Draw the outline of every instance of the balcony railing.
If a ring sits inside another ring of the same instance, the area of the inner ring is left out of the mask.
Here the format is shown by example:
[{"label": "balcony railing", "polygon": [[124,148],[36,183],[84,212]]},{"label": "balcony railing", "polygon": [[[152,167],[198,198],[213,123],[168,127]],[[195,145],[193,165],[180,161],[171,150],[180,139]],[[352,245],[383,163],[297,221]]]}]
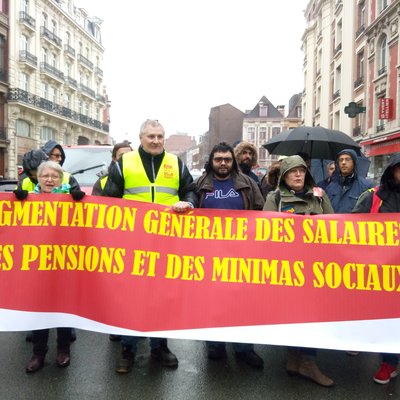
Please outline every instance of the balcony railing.
[{"label": "balcony railing", "polygon": [[58,46],[61,47],[62,42],[61,38],[56,35],[46,27],[42,26],[41,29],[41,36],[45,37],[46,38]]},{"label": "balcony railing", "polygon": [[363,76],[360,76],[354,83],[354,88],[356,88],[360,86],[364,83],[364,79]]},{"label": "balcony railing", "polygon": [[26,23],[28,26],[34,29],[36,28],[36,22],[34,18],[30,16],[24,11],[20,11],[19,16],[20,23],[21,22]]},{"label": "balcony railing", "polygon": [[387,66],[386,66],[382,67],[382,68],[378,70],[378,76],[383,75],[385,72],[386,74],[387,68]]},{"label": "balcony railing", "polygon": [[71,45],[65,44],[64,46],[64,50],[66,54],[72,56],[74,59],[76,54],[75,52],[75,49],[70,46]]},{"label": "balcony railing", "polygon": [[334,51],[334,55],[338,54],[342,49],[342,43],[339,43],[336,47]]},{"label": "balcony railing", "polygon": [[337,90],[337,91],[333,93],[332,98],[332,100],[334,100],[340,97],[340,90]]},{"label": "balcony railing", "polygon": [[96,74],[100,75],[98,76],[103,76],[103,70],[98,67],[96,67],[95,70]]},{"label": "balcony railing", "polygon": [[360,35],[365,31],[365,25],[361,25],[358,30],[357,30],[355,35],[356,37],[356,38]]},{"label": "balcony railing", "polygon": [[82,92],[87,95],[93,98],[96,98],[95,91],[92,89],[82,84],[80,84],[79,87]]},{"label": "balcony railing", "polygon": [[38,60],[36,56],[25,50],[20,50],[19,57],[20,61],[24,61],[33,66],[36,68],[37,66],[37,62]]},{"label": "balcony railing", "polygon": [[99,129],[105,132],[109,132],[109,125],[76,112],[68,108],[61,106],[56,103],[52,102],[48,100],[32,94],[24,90],[17,88],[11,88],[8,93],[8,101],[11,102],[16,101],[20,101],[50,112],[60,115],[85,124],[86,125]]},{"label": "balcony railing", "polygon": [[41,72],[45,72],[48,73],[59,80],[64,81],[64,73],[53,66],[45,62],[41,62],[40,65]]},{"label": "balcony railing", "polygon": [[385,130],[385,124],[380,124],[376,126],[376,132],[380,132]]},{"label": "balcony railing", "polygon": [[96,97],[97,101],[98,101],[105,104],[105,101],[106,103],[105,97],[99,94],[97,94]]},{"label": "balcony railing", "polygon": [[93,70],[93,63],[88,59],[81,54],[78,54],[78,61],[80,62],[88,68],[92,70]]},{"label": "balcony railing", "polygon": [[76,89],[78,89],[78,84],[76,80],[68,76],[64,76],[64,80],[65,84],[66,85],[70,86]]}]

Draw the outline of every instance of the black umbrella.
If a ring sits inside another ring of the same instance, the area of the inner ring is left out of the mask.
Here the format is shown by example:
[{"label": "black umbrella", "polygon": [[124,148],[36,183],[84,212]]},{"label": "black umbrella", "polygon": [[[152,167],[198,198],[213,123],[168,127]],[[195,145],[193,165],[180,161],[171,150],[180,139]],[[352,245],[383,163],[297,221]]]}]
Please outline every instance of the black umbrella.
[{"label": "black umbrella", "polygon": [[268,150],[270,154],[285,155],[289,156],[301,153],[305,153],[309,155],[311,159],[316,159],[335,160],[336,156],[341,150],[348,149],[354,149],[359,156],[361,154],[360,145],[349,136],[340,131],[328,129],[320,126],[311,127],[305,126],[301,126],[281,133],[272,138],[262,146]]}]

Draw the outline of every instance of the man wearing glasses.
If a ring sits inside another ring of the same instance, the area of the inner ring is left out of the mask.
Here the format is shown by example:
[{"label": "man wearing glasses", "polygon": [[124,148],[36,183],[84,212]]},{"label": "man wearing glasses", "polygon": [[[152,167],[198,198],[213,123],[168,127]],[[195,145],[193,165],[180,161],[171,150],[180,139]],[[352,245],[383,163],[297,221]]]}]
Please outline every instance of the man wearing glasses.
[{"label": "man wearing glasses", "polygon": [[[196,180],[196,187],[199,198],[199,208],[227,209],[244,210],[262,210],[264,202],[262,195],[255,181],[240,171],[235,157],[233,148],[225,142],[221,142],[212,149],[204,174]],[[263,368],[263,359],[254,352],[254,345],[245,343],[233,343],[233,347],[236,357],[254,368]],[[224,342],[207,342],[209,360],[220,360],[226,358],[226,347]]]}]

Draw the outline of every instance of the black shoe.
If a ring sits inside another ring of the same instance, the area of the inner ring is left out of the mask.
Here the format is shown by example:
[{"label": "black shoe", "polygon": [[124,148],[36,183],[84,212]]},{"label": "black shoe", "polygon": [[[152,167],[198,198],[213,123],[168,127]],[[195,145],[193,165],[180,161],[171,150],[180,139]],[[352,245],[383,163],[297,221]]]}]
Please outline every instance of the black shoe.
[{"label": "black shoe", "polygon": [[116,342],[121,341],[121,337],[122,339],[121,335],[110,334],[109,336],[109,340],[113,342]]},{"label": "black shoe", "polygon": [[135,353],[132,352],[130,348],[126,347],[123,347],[121,357],[118,359],[116,368],[116,372],[121,374],[130,372],[134,363]]},{"label": "black shoe", "polygon": [[262,358],[252,350],[244,352],[235,352],[236,357],[241,360],[245,362],[250,366],[254,368],[259,368],[259,369],[263,368],[264,363]]},{"label": "black shoe", "polygon": [[221,360],[226,358],[227,356],[226,349],[224,345],[215,345],[212,344],[208,345],[208,358],[212,360]]},{"label": "black shoe", "polygon": [[178,362],[177,358],[169,349],[167,345],[167,342],[162,341],[159,347],[151,350],[151,356],[156,360],[161,362],[163,366],[170,367],[176,367],[178,366]]}]

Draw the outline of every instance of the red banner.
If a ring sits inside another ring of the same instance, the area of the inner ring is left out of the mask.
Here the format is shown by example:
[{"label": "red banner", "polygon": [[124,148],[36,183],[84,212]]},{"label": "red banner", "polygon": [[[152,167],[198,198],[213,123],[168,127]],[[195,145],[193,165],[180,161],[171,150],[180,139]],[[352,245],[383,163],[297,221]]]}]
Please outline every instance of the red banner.
[{"label": "red banner", "polygon": [[[13,194],[1,194],[0,200],[0,308],[4,311],[27,312],[39,317],[43,312],[77,316],[110,327],[146,333],[188,331],[221,328],[320,323],[366,321],[392,319],[398,324],[400,308],[399,214],[382,214],[301,216],[267,212],[195,209],[190,214],[176,214],[168,207],[113,198],[87,197],[81,202],[72,202],[70,195],[31,195],[23,202],[14,200]],[[7,330],[14,325],[0,320],[0,330]],[[190,333],[184,337],[203,338]],[[257,341],[248,332],[249,341]]]}]

